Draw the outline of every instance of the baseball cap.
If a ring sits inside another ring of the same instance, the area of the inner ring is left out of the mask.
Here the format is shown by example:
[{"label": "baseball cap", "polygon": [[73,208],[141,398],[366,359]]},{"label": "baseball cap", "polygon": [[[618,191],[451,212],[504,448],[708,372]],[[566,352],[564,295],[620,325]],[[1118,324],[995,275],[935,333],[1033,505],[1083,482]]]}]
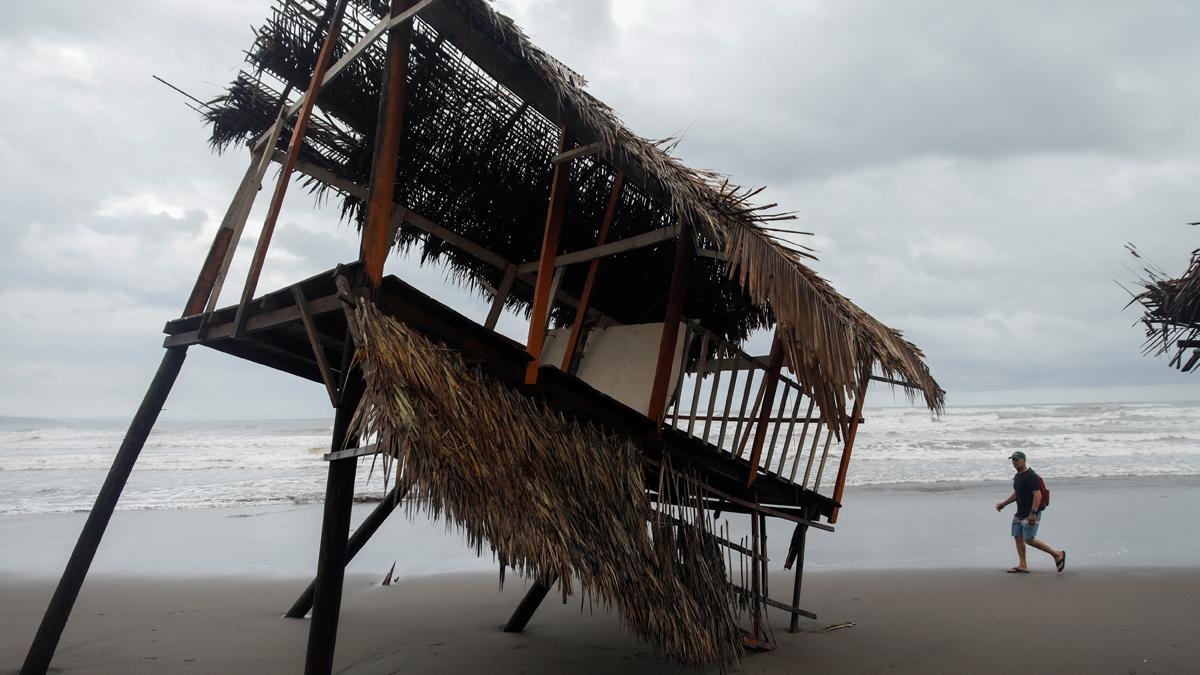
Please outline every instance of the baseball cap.
[{"label": "baseball cap", "polygon": [[1025,453],[1021,451],[1015,451],[1010,455],[1009,459],[1022,459],[1022,460],[1026,459]]}]

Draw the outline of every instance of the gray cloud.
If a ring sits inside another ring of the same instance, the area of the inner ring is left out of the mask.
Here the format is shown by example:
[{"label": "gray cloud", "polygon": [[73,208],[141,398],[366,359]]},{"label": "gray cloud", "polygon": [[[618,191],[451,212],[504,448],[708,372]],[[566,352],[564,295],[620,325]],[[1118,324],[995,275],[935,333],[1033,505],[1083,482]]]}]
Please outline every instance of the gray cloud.
[{"label": "gray cloud", "polygon": [[[1133,277],[1121,245],[1131,239],[1167,269],[1182,269],[1197,233],[1180,224],[1200,218],[1200,163],[1197,159],[1200,50],[1192,34],[1200,7],[1183,3],[919,3],[636,3],[500,0],[539,44],[590,80],[592,91],[615,107],[634,130],[652,138],[687,132],[679,153],[696,166],[723,170],[742,183],[770,185],[765,197],[795,211],[822,259],[813,265],[845,294],[923,347],[952,402],[1193,397],[1187,379],[1139,355],[1141,337],[1116,281]],[[10,112],[0,133],[0,341],[0,365],[15,384],[0,391],[0,414],[129,415],[158,359],[161,324],[178,312],[247,159],[244,149],[212,156],[197,116],[150,76],[156,73],[203,97],[216,94],[232,76],[267,3],[142,2],[112,5],[29,3],[6,8],[0,27],[0,105]],[[190,359],[168,412],[180,416],[287,416],[327,414],[322,389],[199,350]],[[272,288],[355,257],[356,241],[333,207],[315,210],[312,197],[294,185],[261,283]],[[487,304],[433,270],[399,258],[388,267],[468,315],[483,316]],[[224,299],[235,297],[262,215],[263,198],[251,219]],[[500,328],[517,339],[525,332],[520,318],[506,315]],[[752,338],[750,351],[766,351],[766,335]]]}]

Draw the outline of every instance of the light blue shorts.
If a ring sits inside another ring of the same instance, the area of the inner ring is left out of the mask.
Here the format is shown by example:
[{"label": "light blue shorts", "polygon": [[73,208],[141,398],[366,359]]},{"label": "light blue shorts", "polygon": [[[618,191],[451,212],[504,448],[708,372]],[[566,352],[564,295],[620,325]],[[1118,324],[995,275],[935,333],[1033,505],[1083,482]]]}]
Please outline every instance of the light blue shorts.
[{"label": "light blue shorts", "polygon": [[1013,518],[1011,526],[1011,536],[1017,538],[1022,538],[1026,540],[1031,540],[1036,538],[1039,526],[1044,518],[1044,511],[1037,515],[1036,523],[1031,525],[1022,519]]}]

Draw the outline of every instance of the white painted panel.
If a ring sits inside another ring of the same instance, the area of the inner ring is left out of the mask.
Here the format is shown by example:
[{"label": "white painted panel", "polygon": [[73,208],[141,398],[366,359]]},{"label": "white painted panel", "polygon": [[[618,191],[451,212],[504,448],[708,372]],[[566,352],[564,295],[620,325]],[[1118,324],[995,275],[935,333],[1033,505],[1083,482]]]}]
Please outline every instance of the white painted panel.
[{"label": "white painted panel", "polygon": [[[598,390],[644,414],[648,409],[663,326],[662,322],[595,328],[589,332],[577,376]],[[559,367],[562,361],[569,330],[556,330],[549,333],[543,349],[542,363]],[[668,391],[673,392],[680,375],[680,354],[687,331],[681,323],[677,339]]]}]

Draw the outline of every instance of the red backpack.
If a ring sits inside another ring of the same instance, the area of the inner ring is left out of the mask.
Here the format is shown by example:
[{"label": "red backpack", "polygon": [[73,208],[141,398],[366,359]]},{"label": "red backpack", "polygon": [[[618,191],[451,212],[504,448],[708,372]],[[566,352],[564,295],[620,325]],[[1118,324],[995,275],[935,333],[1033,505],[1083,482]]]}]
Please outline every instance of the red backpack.
[{"label": "red backpack", "polygon": [[1038,475],[1041,497],[1040,510],[1043,510],[1049,506],[1050,502],[1050,493],[1044,481],[1040,475]]}]

